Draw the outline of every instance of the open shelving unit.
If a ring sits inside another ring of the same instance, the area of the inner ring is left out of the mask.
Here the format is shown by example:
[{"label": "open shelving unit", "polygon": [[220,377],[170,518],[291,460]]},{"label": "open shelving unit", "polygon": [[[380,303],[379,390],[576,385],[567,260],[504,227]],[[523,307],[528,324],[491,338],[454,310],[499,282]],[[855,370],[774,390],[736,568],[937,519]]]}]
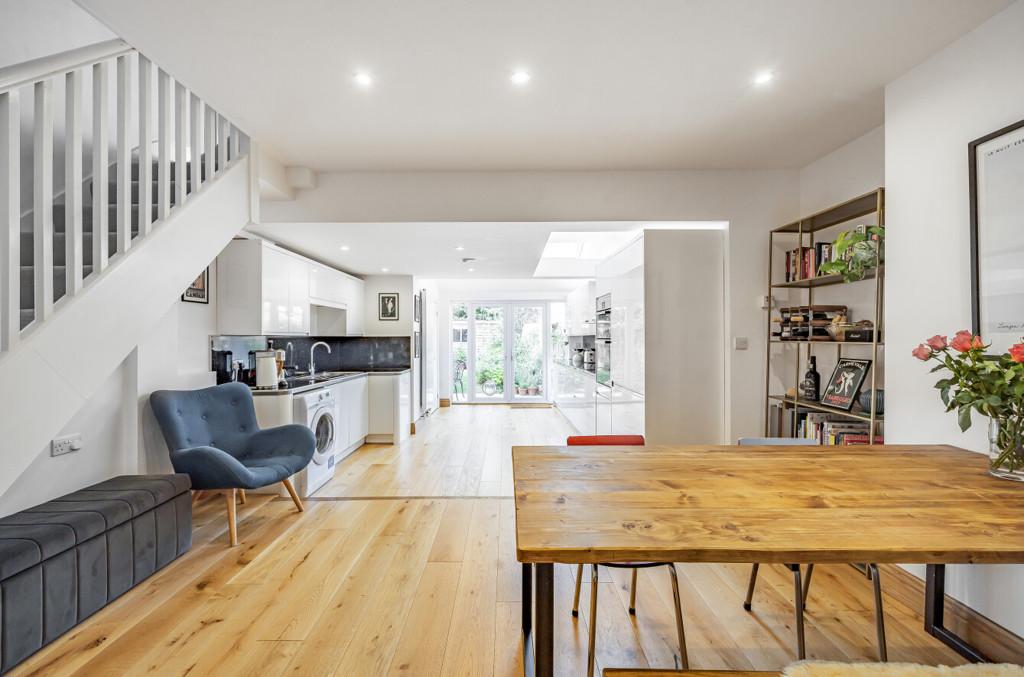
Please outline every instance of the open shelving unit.
[{"label": "open shelving unit", "polygon": [[[765,401],[764,434],[769,436],[772,403],[780,403],[792,410],[790,436],[797,436],[797,411],[806,410],[827,413],[840,417],[869,423],[869,443],[873,443],[880,432],[884,419],[877,411],[876,397],[871,397],[871,409],[848,411],[801,398],[800,386],[802,367],[817,346],[834,346],[837,360],[842,357],[844,346],[871,347],[871,367],[868,382],[861,386],[875,392],[881,381],[879,355],[884,346],[883,298],[885,268],[881,258],[882,246],[876,256],[876,264],[862,280],[846,283],[840,275],[817,275],[802,277],[803,265],[798,266],[798,279],[778,282],[774,279],[776,243],[782,239],[789,249],[801,251],[806,247],[814,250],[816,233],[874,214],[877,225],[884,226],[884,187],[878,189],[772,230],[769,237],[768,274],[768,297],[777,289],[796,289],[806,297],[795,306],[813,306],[815,289],[837,285],[864,285],[873,283],[873,324],[872,341],[846,341],[815,337],[782,339],[772,336],[772,308],[768,314],[766,332]],[[771,392],[772,347],[783,344],[796,346],[793,380],[796,397]],[[812,326],[823,321],[807,320]],[[829,376],[823,373],[823,381]]]}]

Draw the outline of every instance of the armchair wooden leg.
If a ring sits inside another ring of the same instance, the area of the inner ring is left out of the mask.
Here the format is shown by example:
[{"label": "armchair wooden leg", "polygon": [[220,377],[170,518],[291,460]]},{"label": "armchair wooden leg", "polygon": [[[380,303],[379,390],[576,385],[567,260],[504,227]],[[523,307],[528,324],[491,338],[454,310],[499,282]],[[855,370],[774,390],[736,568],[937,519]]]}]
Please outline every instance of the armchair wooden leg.
[{"label": "armchair wooden leg", "polygon": [[230,545],[233,547],[237,545],[236,508],[236,490],[226,490],[225,494],[228,516]]},{"label": "armchair wooden leg", "polygon": [[246,494],[244,489],[238,489],[237,492],[239,500],[239,503],[243,505],[246,504]]},{"label": "armchair wooden leg", "polygon": [[192,502],[193,506],[201,499],[203,492],[202,490],[193,490],[192,495]]},{"label": "armchair wooden leg", "polygon": [[282,482],[290,496],[295,504],[298,511],[303,513],[304,509],[301,500],[297,494],[290,480],[286,478]]}]

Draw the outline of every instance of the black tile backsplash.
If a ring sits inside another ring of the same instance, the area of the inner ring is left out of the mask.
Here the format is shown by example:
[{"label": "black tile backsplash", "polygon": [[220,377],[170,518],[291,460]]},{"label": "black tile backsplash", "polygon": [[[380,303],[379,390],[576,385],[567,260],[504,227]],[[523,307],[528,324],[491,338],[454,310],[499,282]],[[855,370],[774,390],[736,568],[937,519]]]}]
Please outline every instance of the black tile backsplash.
[{"label": "black tile backsplash", "polygon": [[218,372],[218,383],[230,379],[225,351],[231,351],[230,360],[242,362],[244,368],[249,366],[249,352],[273,348],[287,350],[289,368],[293,367],[299,371],[309,371],[310,349],[315,342],[322,341],[330,346],[330,352],[321,346],[316,349],[315,362],[318,371],[364,371],[406,369],[412,366],[411,341],[410,337],[328,337],[282,336],[211,336],[211,355],[212,369]]}]

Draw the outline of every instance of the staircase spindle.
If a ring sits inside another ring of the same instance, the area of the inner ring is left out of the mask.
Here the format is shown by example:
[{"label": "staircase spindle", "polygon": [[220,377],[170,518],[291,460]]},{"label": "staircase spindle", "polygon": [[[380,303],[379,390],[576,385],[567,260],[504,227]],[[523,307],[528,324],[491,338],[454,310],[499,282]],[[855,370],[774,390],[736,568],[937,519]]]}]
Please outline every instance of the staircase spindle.
[{"label": "staircase spindle", "polygon": [[212,179],[216,170],[215,166],[216,148],[216,134],[217,124],[215,111],[207,105],[205,108],[205,154],[204,158],[206,171],[205,176],[207,181]]},{"label": "staircase spindle", "polygon": [[195,193],[200,187],[202,183],[202,170],[204,106],[202,101],[198,96],[191,94],[191,153],[189,170],[191,175],[190,193]]},{"label": "staircase spindle", "polygon": [[34,252],[33,268],[34,276],[34,316],[36,322],[44,321],[51,315],[53,306],[53,138],[53,80],[47,79],[34,84],[35,112],[33,139],[33,230]]},{"label": "staircase spindle", "polygon": [[152,114],[154,89],[153,70],[153,63],[140,54],[138,58],[139,96],[139,138],[138,163],[138,236],[143,237],[150,232],[152,220],[153,146],[153,127]]},{"label": "staircase spindle", "polygon": [[82,70],[76,69],[65,74],[65,172],[64,176],[65,208],[64,226],[65,230],[65,244],[66,296],[71,297],[80,291],[83,281],[83,218],[82,115]]},{"label": "staircase spindle", "polygon": [[188,186],[187,178],[188,164],[187,160],[188,154],[189,132],[189,111],[190,91],[180,83],[175,82],[175,205],[180,208],[185,202]]},{"label": "staircase spindle", "polygon": [[162,70],[158,70],[158,132],[159,144],[158,149],[159,157],[157,194],[158,212],[158,218],[162,221],[168,217],[171,206],[171,183],[170,179],[171,153],[173,142],[173,83],[169,75]]},{"label": "staircase spindle", "polygon": [[108,186],[109,182],[109,134],[108,125],[109,103],[109,62],[103,61],[93,65],[93,118],[92,173],[91,187],[92,199],[92,274],[96,275],[107,268],[109,252],[108,240],[109,228],[108,218],[109,204]]},{"label": "staircase spindle", "polygon": [[20,332],[20,105],[20,93],[16,88],[0,94],[0,351],[11,350],[17,343]]},{"label": "staircase spindle", "polygon": [[116,71],[117,75],[117,124],[116,147],[116,231],[117,253],[124,255],[131,246],[131,232],[132,228],[131,217],[131,145],[130,134],[131,96],[130,63],[128,56],[122,56],[117,59]]},{"label": "staircase spindle", "polygon": [[228,160],[228,146],[229,130],[227,121],[225,117],[217,114],[218,132],[218,170],[221,171],[226,167]]}]

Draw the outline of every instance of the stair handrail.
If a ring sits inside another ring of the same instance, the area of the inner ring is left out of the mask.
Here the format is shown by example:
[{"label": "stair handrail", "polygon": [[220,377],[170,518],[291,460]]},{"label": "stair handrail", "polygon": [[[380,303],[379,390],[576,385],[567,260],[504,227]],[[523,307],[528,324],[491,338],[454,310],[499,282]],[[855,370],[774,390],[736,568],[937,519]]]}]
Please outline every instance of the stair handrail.
[{"label": "stair handrail", "polygon": [[96,62],[133,52],[134,48],[122,39],[111,39],[8,66],[0,69],[0,93],[19,87],[32,84],[38,81],[65,73],[71,70],[91,65]]}]

